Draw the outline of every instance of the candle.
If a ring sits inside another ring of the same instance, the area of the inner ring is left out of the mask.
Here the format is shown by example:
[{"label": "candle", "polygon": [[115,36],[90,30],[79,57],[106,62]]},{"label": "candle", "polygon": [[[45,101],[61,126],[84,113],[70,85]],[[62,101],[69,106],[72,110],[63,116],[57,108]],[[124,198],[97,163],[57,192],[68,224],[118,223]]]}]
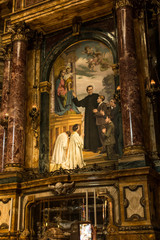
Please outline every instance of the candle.
[{"label": "candle", "polygon": [[132,119],[130,110],[129,109],[129,114],[130,128],[130,133],[131,141],[131,145],[133,145],[133,134],[132,123]]},{"label": "candle", "polygon": [[4,162],[5,152],[6,138],[6,130],[4,127],[3,138],[2,151],[2,171],[4,168]]},{"label": "candle", "polygon": [[156,83],[153,79],[152,79],[150,83],[151,84],[151,88],[154,88]]},{"label": "candle", "polygon": [[117,89],[117,91],[120,91],[120,86],[118,86]]},{"label": "candle", "polygon": [[12,219],[12,214],[13,202],[13,198],[11,198],[10,212],[9,223],[9,233],[11,231],[11,227]]},{"label": "candle", "polygon": [[21,205],[21,198],[19,195],[18,208],[18,214],[17,227],[17,231],[21,230],[20,229],[20,219]]},{"label": "candle", "polygon": [[94,188],[94,223],[96,228],[97,224],[97,220],[96,207],[96,192]]},{"label": "candle", "polygon": [[86,221],[88,221],[88,189],[86,192]]},{"label": "candle", "polygon": [[105,221],[106,219],[107,215],[106,217],[107,205],[107,200],[105,200]]},{"label": "candle", "polygon": [[84,199],[83,197],[83,202],[82,215],[82,221],[86,220],[85,219],[85,210],[84,203]]},{"label": "candle", "polygon": [[102,212],[103,214],[103,222],[104,224],[105,214],[105,210],[104,201],[102,206],[103,206]]}]

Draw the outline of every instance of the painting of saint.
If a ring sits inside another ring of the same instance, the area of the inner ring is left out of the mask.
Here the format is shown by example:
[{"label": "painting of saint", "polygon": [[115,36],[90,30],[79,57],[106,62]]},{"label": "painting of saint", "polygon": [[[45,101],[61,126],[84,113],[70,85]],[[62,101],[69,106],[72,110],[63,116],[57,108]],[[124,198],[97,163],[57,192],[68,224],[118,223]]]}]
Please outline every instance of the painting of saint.
[{"label": "painting of saint", "polygon": [[[50,111],[50,156],[54,155],[53,154],[56,138],[63,132],[69,131],[73,132],[72,128],[75,124],[79,125],[78,135],[82,137],[84,142],[83,155],[84,160],[90,155],[98,157],[102,150],[102,133],[99,131],[97,122],[97,114],[102,114],[101,119],[106,117],[107,110],[105,110],[105,114],[100,111],[100,105],[102,101],[99,101],[99,96],[103,96],[105,100],[103,103],[104,109],[110,108],[110,101],[113,97],[115,92],[115,85],[114,74],[112,69],[113,61],[113,56],[111,51],[107,46],[100,42],[96,41],[87,40],[85,41],[79,42],[66,49],[56,60],[53,65],[50,77],[50,81],[52,86],[50,101],[51,110]],[[105,123],[105,119],[101,121]]]}]

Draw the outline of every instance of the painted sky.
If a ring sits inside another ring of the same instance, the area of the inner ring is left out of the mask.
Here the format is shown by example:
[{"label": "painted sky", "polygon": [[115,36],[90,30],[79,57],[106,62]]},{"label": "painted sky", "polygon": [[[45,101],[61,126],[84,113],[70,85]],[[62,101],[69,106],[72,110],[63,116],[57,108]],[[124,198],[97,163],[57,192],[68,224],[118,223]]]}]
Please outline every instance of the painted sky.
[{"label": "painted sky", "polygon": [[[114,82],[113,73],[111,65],[113,64],[113,57],[111,51],[103,44],[97,41],[83,41],[73,46],[69,49],[69,52],[74,51],[77,59],[75,63],[76,69],[76,91],[77,95],[80,99],[87,95],[86,91],[86,87],[89,85],[93,85],[94,89],[94,92],[102,94],[104,94],[107,100],[109,98],[108,95],[106,86],[104,86],[104,81],[102,80],[108,76],[112,76],[113,82]],[[105,60],[107,61],[109,65],[108,69],[102,71],[100,65],[98,65],[94,66],[94,69],[90,69],[88,65],[88,61],[92,58],[92,56],[88,56],[85,52],[85,47],[89,47],[93,49],[94,52],[100,52]],[[114,83],[112,84],[114,88]]]}]

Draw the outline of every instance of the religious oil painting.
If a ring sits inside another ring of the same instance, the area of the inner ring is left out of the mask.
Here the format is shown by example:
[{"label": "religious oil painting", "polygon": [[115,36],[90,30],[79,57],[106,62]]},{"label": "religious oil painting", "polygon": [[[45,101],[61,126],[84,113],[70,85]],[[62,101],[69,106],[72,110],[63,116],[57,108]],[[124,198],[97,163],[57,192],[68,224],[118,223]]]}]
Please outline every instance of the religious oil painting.
[{"label": "religious oil painting", "polygon": [[[115,85],[114,74],[112,69],[113,63],[113,58],[111,50],[101,42],[85,40],[77,43],[69,47],[63,52],[58,57],[53,64],[50,75],[51,90],[50,99],[50,170],[53,171],[61,167],[67,169],[83,168],[94,160],[96,162],[103,158],[110,157],[110,152],[107,152],[107,143],[106,139],[107,131],[106,125],[108,116],[110,119],[110,110],[111,108],[110,101],[113,101],[113,97],[115,92]],[[114,136],[110,141],[110,145],[114,146],[115,142]],[[114,149],[111,149],[111,158],[114,154]]]}]

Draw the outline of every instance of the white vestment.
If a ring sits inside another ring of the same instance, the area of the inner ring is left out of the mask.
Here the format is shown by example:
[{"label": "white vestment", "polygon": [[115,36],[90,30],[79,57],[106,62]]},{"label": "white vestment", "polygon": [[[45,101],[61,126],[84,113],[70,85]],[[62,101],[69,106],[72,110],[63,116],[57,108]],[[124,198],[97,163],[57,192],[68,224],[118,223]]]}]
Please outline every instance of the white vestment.
[{"label": "white vestment", "polygon": [[83,145],[83,140],[79,135],[77,132],[73,132],[70,137],[69,148],[68,147],[67,158],[66,163],[64,163],[63,167],[69,169],[75,169],[77,166],[78,165],[81,169],[85,164],[83,160],[83,151],[82,153]]},{"label": "white vestment", "polygon": [[68,145],[68,135],[64,132],[60,134],[59,135],[56,140],[54,150],[52,155],[51,164],[61,164],[65,162],[66,160],[66,152]]}]

